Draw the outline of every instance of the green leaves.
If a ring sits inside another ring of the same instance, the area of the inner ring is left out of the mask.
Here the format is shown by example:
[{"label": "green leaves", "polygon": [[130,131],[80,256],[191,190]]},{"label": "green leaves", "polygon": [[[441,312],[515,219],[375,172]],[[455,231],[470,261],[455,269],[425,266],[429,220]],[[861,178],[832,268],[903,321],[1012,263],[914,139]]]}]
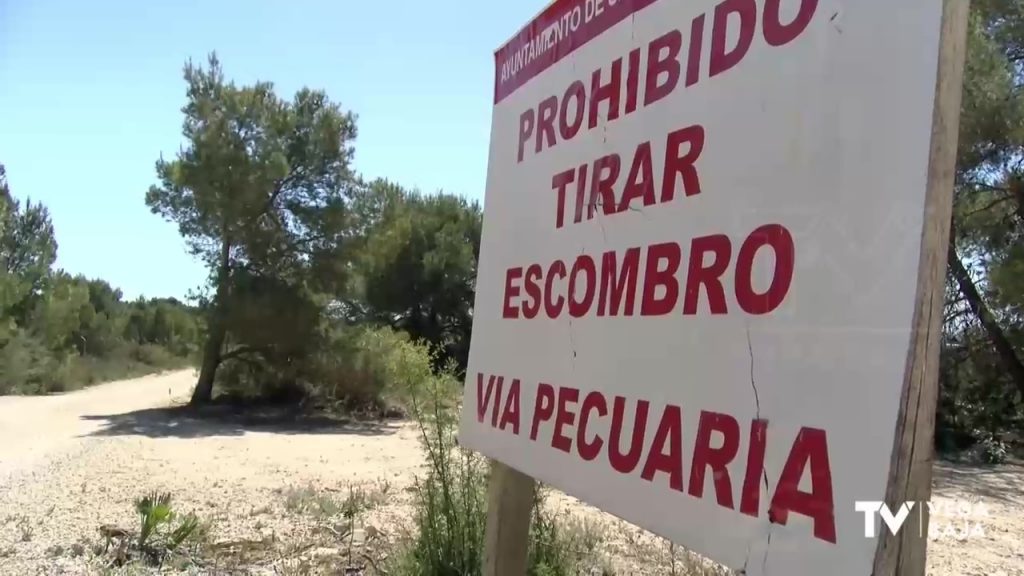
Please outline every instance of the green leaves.
[{"label": "green leaves", "polygon": [[[155,164],[159,183],[148,190],[145,201],[152,211],[177,224],[191,251],[207,263],[216,295],[208,307],[210,328],[202,372],[194,401],[210,399],[215,372],[223,360],[241,359],[281,364],[275,368],[290,371],[297,354],[315,346],[320,313],[327,300],[318,295],[342,290],[348,268],[342,242],[351,236],[347,205],[350,194],[358,184],[350,168],[356,131],[354,115],[344,112],[321,91],[303,88],[289,101],[278,96],[268,81],[240,87],[226,80],[216,55],[210,55],[206,69],[189,62],[184,69],[188,101],[183,109],[185,146],[171,162],[162,158]],[[225,344],[236,343],[260,352],[255,356],[232,351],[222,355]]]},{"label": "green leaves", "polygon": [[75,278],[63,272],[58,272],[51,279],[47,290],[39,296],[38,302],[31,312],[28,324],[34,334],[40,338],[48,348],[54,351],[64,351],[74,346],[84,324],[90,321],[94,312],[89,301],[89,294],[86,282],[81,278]]},{"label": "green leaves", "polygon": [[137,500],[135,505],[136,511],[140,517],[140,528],[138,545],[141,549],[146,545],[159,526],[169,523],[174,516],[170,506],[171,498],[170,493],[154,493]]},{"label": "green leaves", "polygon": [[200,522],[194,514],[190,513],[179,520],[171,505],[172,498],[170,493],[163,493],[153,492],[137,500],[135,504],[136,511],[140,518],[140,527],[137,545],[140,550],[148,551],[154,554],[174,551],[200,530]]},{"label": "green leaves", "polygon": [[477,205],[455,196],[443,194],[425,195],[409,192],[390,182],[376,180],[361,193],[354,207],[360,217],[361,244],[356,266],[358,292],[372,317],[407,331],[415,338],[422,338],[443,353],[439,361],[454,357],[463,367],[467,357],[483,213]]},{"label": "green leaves", "polygon": [[33,203],[29,198],[24,205],[11,195],[7,182],[5,168],[0,163],[0,317],[11,316],[21,322],[31,304],[29,300],[40,290],[56,258],[57,244],[48,209],[40,203]]},{"label": "green leaves", "polygon": [[[121,301],[122,293],[104,281],[88,279],[52,269],[57,249],[52,222],[45,206],[28,201],[23,205],[11,195],[4,169],[0,164],[0,393],[39,393],[57,391],[92,383],[101,378],[115,378],[138,369],[139,364],[151,365],[145,358],[170,359],[166,351],[128,347],[126,339],[139,345],[161,344],[180,356],[186,356],[194,349],[199,330],[196,315],[180,303],[167,301],[139,302],[130,307]],[[106,362],[94,362],[102,357]]]},{"label": "green leaves", "polygon": [[156,167],[161,184],[151,187],[145,198],[152,211],[177,224],[193,252],[214,266],[225,241],[231,246],[231,260],[265,271],[296,273],[309,253],[334,246],[343,231],[345,198],[354,178],[349,166],[353,153],[351,142],[356,136],[355,117],[343,111],[322,92],[303,88],[289,102],[278,97],[269,81],[241,87],[225,80],[218,59],[211,54],[206,69],[187,63],[184,75],[189,90],[182,132],[188,142],[173,161],[158,160]]},{"label": "green leaves", "polygon": [[1024,423],[1024,317],[1020,316],[1024,302],[1024,205],[1024,78],[1024,7],[1015,0],[975,0],[972,5],[960,132],[957,184],[954,198],[953,247],[947,305],[938,420],[943,438],[953,438],[960,434],[979,438],[982,432],[1013,428]]}]

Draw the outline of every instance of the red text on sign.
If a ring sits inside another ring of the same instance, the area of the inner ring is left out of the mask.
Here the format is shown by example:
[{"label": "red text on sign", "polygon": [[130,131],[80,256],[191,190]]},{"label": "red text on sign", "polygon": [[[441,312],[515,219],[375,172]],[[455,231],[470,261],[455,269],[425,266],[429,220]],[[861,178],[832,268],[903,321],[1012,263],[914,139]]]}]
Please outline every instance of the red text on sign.
[{"label": "red text on sign", "polygon": [[[604,464],[621,474],[635,475],[646,481],[663,483],[676,492],[696,498],[712,498],[720,506],[754,518],[765,512],[771,522],[786,525],[791,513],[810,518],[814,537],[830,543],[836,543],[833,488],[826,431],[804,426],[798,433],[766,502],[762,507],[763,468],[768,436],[768,421],[754,419],[744,431],[737,419],[728,414],[704,410],[691,416],[698,418],[695,438],[683,438],[683,419],[688,417],[679,406],[669,404],[657,408],[644,399],[633,400],[596,391],[584,392],[575,388],[538,383],[528,438],[586,462]],[[485,377],[478,373],[477,405],[479,422],[491,411],[490,426],[518,435],[520,418],[518,385],[513,401],[502,397],[500,387],[482,395]],[[505,379],[491,375],[487,380],[493,386]],[[746,454],[741,454],[740,446],[745,437]],[[805,490],[800,487],[805,477],[809,478]]]},{"label": "red text on sign", "polygon": [[565,223],[567,207],[573,206],[573,223],[594,218],[598,211],[608,216],[628,210],[636,205],[648,206],[672,201],[676,197],[677,187],[681,182],[681,191],[686,197],[701,193],[696,163],[704,149],[705,133],[702,126],[694,125],[675,130],[667,135],[663,148],[663,157],[658,159],[662,168],[659,179],[655,179],[654,156],[650,141],[640,143],[630,158],[623,159],[618,153],[605,155],[592,162],[555,174],[552,180],[552,187],[556,194],[556,228],[562,228]]},{"label": "red text on sign", "polygon": [[[602,118],[607,122],[613,122],[642,108],[655,104],[671,94],[681,85],[688,88],[738,67],[760,38],[767,47],[779,47],[791,43],[807,29],[817,10],[819,0],[724,0],[709,14],[699,14],[686,27],[672,30],[593,71],[583,80],[574,80],[562,93],[548,96],[520,114],[517,149],[517,162],[523,162],[528,151],[538,154],[599,125]],[[790,21],[782,21],[782,13],[795,14]],[[706,71],[701,68],[703,62],[708,62]]]},{"label": "red text on sign", "polygon": [[[687,246],[672,242],[606,252],[598,256],[582,254],[571,261],[557,260],[547,265],[535,264],[506,270],[502,314],[505,319],[533,319],[542,315],[548,318],[596,316],[662,316],[673,313],[696,316],[701,310],[701,303],[706,302],[706,310],[713,315],[727,314],[729,310],[727,293],[730,293],[739,309],[747,314],[762,315],[776,310],[785,300],[791,286],[795,264],[795,248],[792,236],[784,226],[769,223],[756,229],[736,246],[728,236],[720,234],[693,238]],[[754,263],[763,258],[772,263],[771,279],[766,288],[754,287]],[[725,279],[726,272],[731,269],[730,281]]]}]

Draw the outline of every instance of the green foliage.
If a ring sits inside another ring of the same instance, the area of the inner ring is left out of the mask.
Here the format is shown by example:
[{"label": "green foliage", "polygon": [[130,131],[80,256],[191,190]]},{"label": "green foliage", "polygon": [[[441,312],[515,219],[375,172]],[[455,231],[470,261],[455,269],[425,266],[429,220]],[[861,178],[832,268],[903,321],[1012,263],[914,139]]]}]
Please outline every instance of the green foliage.
[{"label": "green foliage", "polygon": [[136,500],[135,508],[140,520],[140,528],[137,540],[137,545],[140,550],[147,551],[160,555],[176,550],[179,546],[198,532],[200,528],[199,520],[194,514],[190,513],[182,517],[175,513],[171,505],[172,497],[170,493],[152,493]]},{"label": "green foliage", "polygon": [[[486,459],[457,445],[459,383],[452,375],[453,367],[450,363],[447,370],[410,390],[409,401],[418,422],[427,463],[427,475],[415,483],[414,512],[415,529],[410,543],[393,561],[392,573],[411,576],[473,576],[481,574],[486,523],[489,472]],[[600,566],[603,560],[598,550],[602,537],[594,525],[579,521],[566,521],[546,512],[544,493],[539,487],[535,499],[531,526],[528,574],[532,576],[569,576],[578,574],[589,565]]]},{"label": "green foliage", "polygon": [[[365,184],[350,169],[356,132],[355,118],[319,91],[302,88],[289,101],[278,96],[268,81],[241,87],[226,79],[217,57],[211,54],[205,67],[187,63],[184,72],[187,101],[182,109],[185,146],[174,159],[157,161],[158,184],[149,189],[145,200],[153,212],[177,224],[191,252],[207,263],[210,271],[210,294],[202,307],[206,315],[202,368],[193,403],[212,400],[214,384],[224,393],[286,401],[309,399],[356,408],[383,408],[397,359],[408,350],[388,332],[351,331],[346,325],[365,324],[399,329],[436,352],[434,370],[453,358],[463,369],[467,358],[482,215],[479,206],[452,195],[421,196],[383,180]],[[138,335],[144,319],[131,317],[126,330]],[[364,350],[378,350],[379,359]]]},{"label": "green foliage", "polygon": [[28,202],[23,206],[11,196],[4,170],[0,164],[0,394],[33,394],[65,391],[93,383],[186,365],[189,356],[195,352],[201,325],[194,310],[174,300],[140,300],[130,304],[123,302],[121,292],[102,280],[91,280],[52,269],[57,247],[46,207]]},{"label": "green foliage", "polygon": [[[322,295],[341,289],[347,269],[341,240],[351,235],[346,201],[357,181],[349,166],[354,150],[351,145],[356,135],[355,116],[344,112],[321,91],[302,88],[289,101],[278,97],[269,81],[240,87],[226,80],[216,55],[210,55],[207,69],[187,63],[183,75],[188,88],[182,133],[187,143],[174,160],[155,163],[160,184],[149,188],[145,201],[153,212],[177,224],[191,252],[207,263],[214,295],[206,307],[208,324],[201,375],[192,402],[210,401],[216,373],[224,360],[243,353],[223,349],[234,342],[253,349],[248,359],[257,371],[295,381],[292,366],[318,346],[316,318],[329,299]],[[298,304],[298,310],[289,310],[287,304]]]},{"label": "green foliage", "polygon": [[161,184],[150,188],[145,200],[154,212],[177,223],[191,250],[215,268],[221,263],[221,247],[226,243],[231,248],[230,264],[244,263],[262,271],[304,267],[300,257],[330,247],[344,220],[344,192],[353,179],[348,165],[354,151],[350,145],[356,134],[355,118],[330,101],[323,92],[303,88],[289,102],[278,97],[269,81],[240,88],[225,79],[217,55],[210,55],[206,69],[189,62],[184,69],[188,100],[184,108],[183,135],[189,143],[173,161],[158,160],[156,167]]},{"label": "green foliage", "polygon": [[439,365],[453,358],[462,370],[467,362],[482,221],[480,206],[457,196],[444,194],[424,195],[409,192],[390,182],[378,180],[361,190],[355,200],[353,209],[360,219],[359,230],[360,234],[355,283],[359,303],[354,314],[357,320],[382,322],[407,332],[415,339],[424,341],[437,351]]},{"label": "green foliage", "polygon": [[107,313],[105,320],[96,324],[97,332],[107,327],[113,336],[119,328],[124,340],[142,345],[147,344],[159,345],[179,356],[186,357],[197,351],[201,330],[201,321],[196,311],[173,299],[155,299],[148,301],[140,299],[127,306],[126,314]]},{"label": "green foliage", "polygon": [[8,336],[0,348],[0,394],[27,394],[51,391],[58,387],[52,377],[60,361],[41,342],[22,330],[15,328]]},{"label": "green foliage", "polygon": [[7,182],[5,168],[0,163],[0,274],[4,274],[0,281],[0,305],[6,305],[6,310],[21,314],[25,312],[26,301],[40,290],[56,258],[57,244],[48,209],[40,203],[33,204],[29,198],[23,207],[20,201],[13,197]]},{"label": "green foliage", "polygon": [[156,531],[158,527],[169,523],[173,514],[170,505],[171,497],[169,493],[147,495],[137,500],[135,505],[137,513],[140,517],[141,524],[138,539],[138,546],[142,547],[148,544],[149,540]]},{"label": "green foliage", "polygon": [[41,294],[30,315],[29,324],[33,333],[51,350],[55,351],[72,349],[79,345],[83,326],[93,321],[95,313],[89,301],[88,287],[84,279],[74,278],[61,271],[52,276],[48,284],[48,290]]},{"label": "green foliage", "polygon": [[1008,0],[976,0],[972,5],[960,132],[959,153],[944,337],[942,347],[937,443],[941,449],[959,450],[1002,430],[1019,429],[1024,423],[1024,254],[1024,167],[1020,160],[1024,151],[1024,77],[1021,65],[1024,55],[1024,11],[1019,2]]},{"label": "green foliage", "polygon": [[985,463],[990,464],[1001,464],[1006,461],[1008,454],[1008,447],[1006,443],[990,435],[983,437],[980,443],[982,458]]},{"label": "green foliage", "polygon": [[218,387],[223,395],[244,400],[303,400],[309,405],[332,411],[348,413],[358,412],[379,417],[394,409],[407,409],[408,395],[433,377],[430,354],[424,346],[415,344],[404,334],[390,329],[361,326],[342,327],[335,324],[329,333],[317,337],[318,346],[300,360],[289,365],[253,360],[254,355],[241,354],[228,358],[218,372]]},{"label": "green foliage", "polygon": [[431,380],[431,357],[426,348],[412,342],[405,334],[386,328],[351,327],[334,331],[331,337],[331,345],[315,358],[313,381],[319,397],[341,404],[347,410],[370,408],[380,411],[393,406],[408,408],[406,399]]},{"label": "green foliage", "polygon": [[424,576],[457,575],[475,575],[481,572],[486,521],[487,485],[488,472],[485,459],[475,453],[456,447],[455,436],[457,426],[456,412],[453,408],[458,386],[451,377],[443,375],[432,378],[425,386],[420,387],[410,400],[420,425],[422,443],[427,457],[428,470],[425,478],[417,481],[414,505],[415,537],[407,552],[397,560],[396,573]]},{"label": "green foliage", "polygon": [[[173,509],[171,493],[152,492],[135,500],[134,508],[139,520],[139,531],[132,538],[129,532],[113,526],[106,525],[100,529],[108,539],[107,544],[96,553],[110,552],[110,565],[115,566],[137,565],[135,560],[141,560],[148,564],[156,566],[162,565],[170,556],[177,555],[181,558],[181,553],[189,544],[192,554],[208,537],[208,527],[202,523],[193,512],[182,516]],[[121,540],[111,549],[110,544],[113,539]]]}]

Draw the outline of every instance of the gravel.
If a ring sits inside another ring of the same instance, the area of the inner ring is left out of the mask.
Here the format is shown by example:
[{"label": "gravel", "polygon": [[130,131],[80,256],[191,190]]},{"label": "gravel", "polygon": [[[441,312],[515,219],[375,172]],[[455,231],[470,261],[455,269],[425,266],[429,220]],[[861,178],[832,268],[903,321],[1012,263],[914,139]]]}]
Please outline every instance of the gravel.
[{"label": "gravel", "polygon": [[[103,567],[92,549],[104,543],[98,527],[106,523],[135,530],[134,499],[150,491],[172,492],[176,511],[191,512],[212,523],[210,538],[221,546],[240,548],[251,542],[315,543],[306,549],[277,546],[276,559],[254,562],[251,574],[273,574],[275,569],[339,555],[350,540],[324,541],[325,519],[297,509],[288,496],[303,490],[342,501],[353,485],[381,496],[383,503],[360,519],[358,538],[397,538],[408,528],[411,484],[423,469],[417,429],[408,424],[331,427],[322,422],[197,419],[171,407],[184,402],[196,378],[190,370],[102,385],[58,397],[0,397],[0,576],[103,574]],[[951,504],[962,501],[986,501],[985,537],[962,541],[946,538],[933,540],[929,547],[929,573],[944,576],[1024,576],[1024,467],[1016,463],[988,469],[942,463],[936,467],[936,500]],[[588,517],[605,527],[609,551],[641,561],[669,551],[668,547],[645,532],[564,496],[554,503],[579,517]],[[214,566],[191,573],[221,574]],[[347,527],[337,524],[331,530],[342,533]]]}]

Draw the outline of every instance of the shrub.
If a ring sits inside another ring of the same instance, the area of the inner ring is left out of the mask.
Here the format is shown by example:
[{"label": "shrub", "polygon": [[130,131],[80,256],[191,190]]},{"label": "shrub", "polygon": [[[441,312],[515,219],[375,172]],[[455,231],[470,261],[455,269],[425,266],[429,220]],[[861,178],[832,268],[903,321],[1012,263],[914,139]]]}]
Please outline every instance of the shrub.
[{"label": "shrub", "polygon": [[35,394],[51,392],[54,388],[54,373],[58,366],[57,360],[42,342],[24,331],[15,329],[6,342],[0,346],[0,394]]},{"label": "shrub", "polygon": [[186,366],[189,360],[172,355],[166,348],[155,345],[131,345],[123,343],[111,348],[107,356],[80,355],[72,351],[56,351],[48,349],[41,341],[24,331],[16,331],[4,344],[0,344],[0,394],[43,394],[67,391],[98,383],[142,375],[156,370]]},{"label": "shrub", "polygon": [[203,546],[208,542],[209,526],[192,513],[182,515],[173,509],[171,493],[152,492],[136,499],[134,503],[135,512],[139,520],[138,533],[110,524],[101,525],[99,530],[106,540],[94,550],[97,555],[109,555],[104,560],[108,566],[128,569],[141,568],[143,563],[155,566],[163,565],[167,560],[179,560],[186,564],[191,564],[194,557],[199,555]]},{"label": "shrub", "polygon": [[386,328],[368,328],[361,327],[347,329],[335,334],[326,353],[317,358],[317,380],[313,388],[316,393],[351,410],[370,408],[381,412],[388,405],[407,403],[403,400],[433,378],[430,352],[425,346],[412,342],[406,334]]},{"label": "shrub", "polygon": [[173,551],[193,536],[200,528],[198,518],[191,513],[183,517],[178,517],[171,507],[171,495],[167,493],[155,493],[141,498],[136,501],[136,510],[140,518],[140,530],[138,538],[138,547],[143,550],[161,548],[165,551]]},{"label": "shrub", "polygon": [[580,573],[602,573],[603,559],[597,551],[603,541],[604,536],[599,526],[595,522],[569,516],[563,519],[546,510],[544,506],[544,492],[542,487],[538,487],[531,524],[529,576],[574,576]]},{"label": "shrub", "polygon": [[993,435],[985,435],[979,443],[979,453],[981,458],[984,463],[993,465],[1005,463],[1008,455],[1009,449],[1006,443]]},{"label": "shrub", "polygon": [[[414,503],[414,535],[406,550],[395,559],[394,573],[412,576],[475,576],[481,574],[487,513],[487,496],[489,473],[486,458],[457,446],[456,438],[460,384],[452,376],[455,367],[450,365],[441,375],[430,378],[421,386],[410,391],[408,400],[419,424],[428,466],[425,478],[417,481]],[[568,576],[578,574],[585,561],[598,561],[596,550],[601,538],[590,525],[566,523],[545,511],[543,490],[537,487],[530,533],[529,576]]]},{"label": "shrub", "polygon": [[143,344],[132,348],[131,353],[131,358],[137,362],[149,366],[160,368],[173,366],[180,362],[168,349],[162,346],[153,344]]},{"label": "shrub", "polygon": [[430,378],[426,386],[412,392],[409,399],[420,426],[422,443],[427,456],[428,470],[425,479],[417,480],[414,505],[415,537],[396,567],[398,573],[418,576],[479,574],[482,566],[484,536],[486,523],[487,485],[488,473],[485,460],[476,454],[455,446],[456,414],[451,405],[459,387],[449,375]]},{"label": "shrub", "polygon": [[232,358],[218,369],[217,384],[221,394],[243,400],[263,400],[275,402],[290,402],[303,400],[317,406],[349,412],[371,412],[379,416],[389,407],[407,404],[404,400],[411,391],[424,386],[433,376],[431,369],[432,356],[425,346],[413,342],[403,333],[384,328],[348,327],[331,330],[308,357],[283,359],[256,355]]}]

